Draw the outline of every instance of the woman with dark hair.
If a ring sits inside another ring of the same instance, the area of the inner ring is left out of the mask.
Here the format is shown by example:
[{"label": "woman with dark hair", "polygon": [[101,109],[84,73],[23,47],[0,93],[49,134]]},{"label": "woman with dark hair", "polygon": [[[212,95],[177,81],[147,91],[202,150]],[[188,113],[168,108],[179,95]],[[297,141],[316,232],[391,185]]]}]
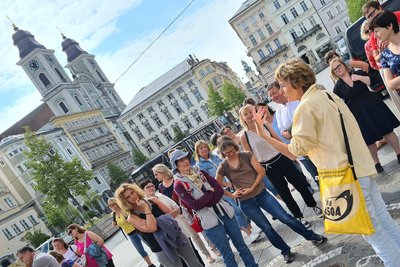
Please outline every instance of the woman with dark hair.
[{"label": "woman with dark hair", "polygon": [[93,232],[86,229],[77,224],[72,224],[67,227],[68,235],[73,237],[78,250],[80,255],[86,255],[86,266],[91,267],[98,267],[99,265],[97,262],[97,260],[87,253],[87,249],[92,243],[96,243],[105,253],[108,259],[106,267],[114,267],[114,265],[111,252],[104,246],[104,240],[99,236]]},{"label": "woman with dark hair", "polygon": [[396,153],[399,164],[400,162],[400,151],[399,142],[396,135],[393,130],[400,125],[400,122],[381,99],[371,93],[367,87],[370,83],[370,79],[368,75],[361,71],[354,71],[341,60],[337,58],[331,61],[330,66],[332,79],[336,81],[333,92],[343,100],[349,108],[357,121],[364,139],[375,163],[375,167],[378,173],[384,171],[379,161],[376,142],[380,140],[384,137],[388,142]]},{"label": "woman with dark hair", "polygon": [[72,260],[68,259],[64,259],[66,258],[60,253],[56,251],[50,251],[49,254],[55,258],[60,265],[60,267],[82,267],[82,265],[80,265]]},{"label": "woman with dark hair", "polygon": [[127,220],[130,223],[139,231],[149,247],[156,256],[159,262],[166,267],[182,267],[181,258],[186,262],[187,266],[196,267],[203,266],[198,260],[187,238],[182,232],[174,218],[170,215],[171,209],[157,198],[146,201],[144,192],[138,185],[125,183],[116,190],[115,195],[119,205],[125,212],[129,214]]},{"label": "woman with dark hair", "polygon": [[55,250],[59,253],[61,253],[66,260],[71,260],[80,264],[80,255],[78,250],[77,252],[77,247],[74,245],[70,245],[70,246],[65,242],[63,238],[56,238],[52,240],[52,244]]},{"label": "woman with dark hair", "polygon": [[265,175],[265,170],[251,152],[239,152],[239,148],[233,140],[226,140],[219,143],[219,149],[223,154],[225,159],[218,168],[216,179],[220,185],[223,181],[223,177],[228,177],[230,181],[236,189],[234,193],[226,191],[223,193],[232,198],[239,200],[240,206],[244,213],[265,233],[272,245],[280,250],[286,262],[289,263],[293,261],[294,257],[290,250],[290,248],[273,228],[263,213],[261,209],[269,213],[275,218],[287,225],[293,230],[308,240],[315,241],[316,245],[328,241],[325,237],[317,234],[312,231],[307,229],[304,225],[286,212],[281,206],[275,198],[266,191],[262,180]]},{"label": "woman with dark hair", "polygon": [[214,178],[210,176],[207,172],[201,171],[196,167],[192,167],[189,160],[188,153],[181,150],[175,150],[170,156],[170,162],[172,167],[172,171],[175,172],[175,180],[174,189],[184,206],[194,211],[199,220],[205,234],[218,249],[224,260],[225,265],[231,267],[237,267],[238,265],[229,243],[229,238],[238,251],[243,261],[245,266],[252,267],[258,266],[251,252],[244,241],[238,224],[234,216],[234,211],[230,204],[222,199],[224,191]]}]

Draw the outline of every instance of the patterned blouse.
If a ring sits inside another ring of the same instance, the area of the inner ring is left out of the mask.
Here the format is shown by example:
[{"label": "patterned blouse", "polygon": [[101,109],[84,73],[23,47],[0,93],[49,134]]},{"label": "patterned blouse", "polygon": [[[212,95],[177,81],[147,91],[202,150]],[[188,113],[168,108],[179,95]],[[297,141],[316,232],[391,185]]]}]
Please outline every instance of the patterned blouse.
[{"label": "patterned blouse", "polygon": [[381,53],[381,62],[382,68],[390,68],[391,72],[396,76],[400,76],[400,56],[399,54],[395,54],[387,48]]}]

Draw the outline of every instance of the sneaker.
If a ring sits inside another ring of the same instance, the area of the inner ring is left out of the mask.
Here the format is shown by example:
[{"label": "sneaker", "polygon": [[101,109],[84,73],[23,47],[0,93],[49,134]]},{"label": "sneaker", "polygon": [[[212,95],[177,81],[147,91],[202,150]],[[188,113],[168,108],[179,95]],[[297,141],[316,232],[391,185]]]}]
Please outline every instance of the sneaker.
[{"label": "sneaker", "polygon": [[248,238],[246,243],[248,244],[246,245],[249,245],[256,241],[259,237],[260,239],[261,233],[256,233],[254,232],[250,234],[249,238]]},{"label": "sneaker", "polygon": [[324,218],[323,212],[322,212],[321,208],[320,208],[317,206],[316,206],[312,208],[315,213],[318,217],[319,218]]},{"label": "sneaker", "polygon": [[376,163],[375,166],[377,172],[380,173],[384,171],[384,170],[380,163]]},{"label": "sneaker", "polygon": [[311,226],[309,222],[303,217],[298,218],[296,219],[301,222],[306,228],[309,228]]},{"label": "sneaker", "polygon": [[316,238],[313,241],[314,244],[318,244],[318,245],[326,243],[328,240],[325,236],[316,234]]},{"label": "sneaker", "polygon": [[290,263],[293,262],[294,258],[294,256],[290,251],[288,253],[284,254],[283,253],[283,258],[286,263]]}]

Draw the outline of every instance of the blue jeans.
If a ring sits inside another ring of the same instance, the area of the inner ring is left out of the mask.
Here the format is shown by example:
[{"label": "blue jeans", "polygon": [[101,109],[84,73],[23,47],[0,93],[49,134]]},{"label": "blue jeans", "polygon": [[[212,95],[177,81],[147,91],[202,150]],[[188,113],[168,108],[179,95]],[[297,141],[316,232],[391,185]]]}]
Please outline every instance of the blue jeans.
[{"label": "blue jeans", "polygon": [[319,188],[319,181],[315,178],[318,176],[318,172],[316,167],[313,163],[308,157],[304,157],[304,158],[300,160],[300,161],[312,177]]},{"label": "blue jeans", "polygon": [[136,229],[132,233],[128,234],[128,236],[130,239],[132,243],[138,252],[143,258],[149,255],[148,254],[146,251],[145,251],[141,241],[142,241],[142,237],[141,236]]},{"label": "blue jeans", "polygon": [[223,199],[226,201],[233,207],[237,223],[238,223],[240,228],[243,229],[243,228],[247,228],[251,222],[251,220],[246,217],[241,209],[238,205],[236,201],[236,200],[224,195],[222,198]]},{"label": "blue jeans", "polygon": [[279,193],[278,192],[274,186],[273,186],[271,182],[267,176],[264,176],[263,179],[264,184],[269,191],[275,196]]},{"label": "blue jeans", "polygon": [[215,245],[221,254],[223,258],[225,266],[234,267],[238,266],[237,262],[235,261],[235,257],[232,251],[229,243],[228,236],[236,248],[246,267],[257,267],[258,265],[255,261],[253,256],[243,239],[241,232],[235,218],[230,219],[227,215],[218,215],[221,221],[218,225],[210,229],[204,230],[204,233],[209,240]]},{"label": "blue jeans", "polygon": [[368,211],[374,227],[375,233],[369,236],[364,235],[364,238],[373,248],[376,253],[383,262],[386,267],[396,267],[400,266],[400,226],[391,216],[388,212],[384,201],[375,180],[369,177],[363,177],[358,179],[365,199],[366,205]]},{"label": "blue jeans", "polygon": [[261,193],[254,197],[249,199],[240,201],[240,206],[247,217],[251,219],[266,235],[270,241],[272,245],[281,250],[281,254],[286,254],[290,252],[290,247],[286,244],[282,238],[272,227],[268,220],[263,213],[261,209],[267,212],[274,217],[308,240],[316,240],[317,236],[313,231],[309,230],[301,223],[296,219],[285,211],[275,198],[264,189]]}]

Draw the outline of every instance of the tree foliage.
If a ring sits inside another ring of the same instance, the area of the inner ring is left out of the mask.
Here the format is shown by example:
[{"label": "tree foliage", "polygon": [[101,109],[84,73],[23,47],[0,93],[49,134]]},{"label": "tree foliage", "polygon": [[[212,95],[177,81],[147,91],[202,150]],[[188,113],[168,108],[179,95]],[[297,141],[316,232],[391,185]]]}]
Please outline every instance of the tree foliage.
[{"label": "tree foliage", "polygon": [[25,130],[25,142],[28,149],[24,151],[27,159],[27,165],[30,170],[31,168],[33,180],[38,184],[34,188],[45,195],[45,202],[51,205],[62,207],[68,205],[68,199],[85,194],[89,188],[88,181],[92,179],[93,175],[91,170],[84,169],[80,161],[76,158],[69,162],[63,160],[57,150],[53,148],[52,144],[42,137],[38,137],[26,127]]},{"label": "tree foliage", "polygon": [[209,112],[211,116],[216,116],[218,117],[223,115],[225,111],[231,110],[230,109],[230,108],[223,99],[219,92],[211,85],[208,88],[208,102],[207,100]]},{"label": "tree foliage", "polygon": [[225,81],[223,84],[222,89],[222,96],[225,103],[225,106],[229,107],[229,111],[233,108],[240,107],[246,97],[246,95],[244,91],[233,84]]},{"label": "tree foliage", "polygon": [[57,227],[61,229],[65,229],[69,224],[76,223],[81,219],[79,213],[76,208],[73,207],[69,204],[63,206],[57,205],[53,205],[49,203],[44,203],[43,207],[48,224],[52,226]]},{"label": "tree foliage", "polygon": [[126,181],[129,177],[129,175],[120,167],[110,162],[110,163],[107,164],[107,166],[110,178],[111,178],[111,186],[114,190],[115,189],[121,184]]},{"label": "tree foliage", "polygon": [[148,157],[142,153],[143,152],[136,148],[132,150],[132,155],[134,164],[137,166],[139,166],[143,164],[148,161]]},{"label": "tree foliage", "polygon": [[24,236],[27,241],[28,244],[34,248],[38,247],[39,246],[43,243],[50,238],[49,236],[44,233],[42,233],[40,229],[35,229],[32,231],[30,231],[25,234],[25,236]]},{"label": "tree foliage", "polygon": [[362,6],[366,3],[370,1],[368,0],[346,0],[348,11],[351,24],[352,23],[359,19],[362,15],[363,17],[362,10]]},{"label": "tree foliage", "polygon": [[175,143],[182,141],[188,134],[188,132],[187,131],[183,132],[179,127],[173,127],[173,131],[174,135],[173,139]]}]

